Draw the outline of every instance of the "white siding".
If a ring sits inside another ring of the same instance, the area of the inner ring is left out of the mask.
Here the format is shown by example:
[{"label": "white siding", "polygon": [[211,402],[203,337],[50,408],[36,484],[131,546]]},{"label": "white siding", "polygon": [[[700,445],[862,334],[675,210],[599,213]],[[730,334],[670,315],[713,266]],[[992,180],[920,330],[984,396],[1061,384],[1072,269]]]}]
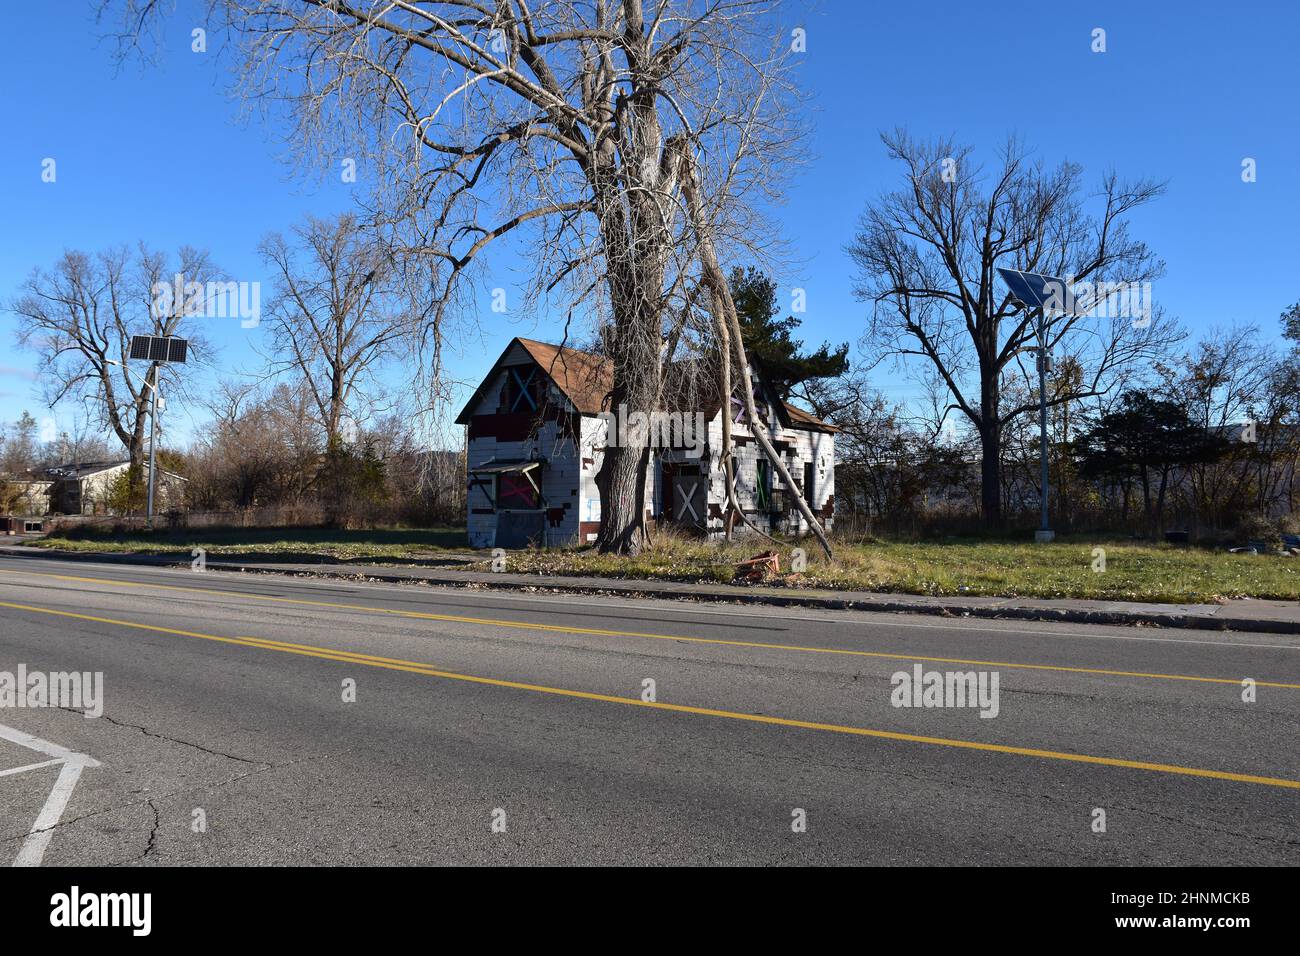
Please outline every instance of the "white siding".
[{"label": "white siding", "polygon": [[[578,452],[578,442],[564,433],[567,427],[564,422],[544,421],[534,434],[521,440],[504,440],[491,436],[480,436],[468,441],[467,456],[469,490],[467,497],[467,528],[470,547],[494,548],[497,522],[496,513],[475,513],[476,509],[493,508],[493,503],[473,480],[473,469],[493,461],[540,460],[545,462],[541,470],[542,506],[544,510],[561,509],[565,513],[553,528],[548,517],[545,527],[545,545],[553,546],[571,543],[577,538],[579,515],[578,493],[581,487],[581,457]],[[509,372],[504,368],[496,373],[472,414],[492,415],[497,413]],[[572,406],[559,390],[547,380],[547,399],[565,412],[572,411]],[[526,351],[517,344],[507,357],[506,365],[532,362]]]},{"label": "white siding", "polygon": [[[607,422],[595,416],[581,416],[578,441],[564,434],[565,425],[551,421],[543,422],[536,434],[520,440],[507,441],[486,435],[468,441],[467,458],[470,471],[491,461],[544,460],[541,484],[544,508],[564,511],[554,526],[546,522],[545,544],[552,546],[587,543],[594,535],[589,531],[580,535],[580,525],[602,520],[595,477],[602,463]],[[813,463],[816,472],[814,494],[809,504],[819,514],[834,494],[834,434],[797,428],[781,429],[775,414],[770,424],[773,440],[790,446],[782,458],[796,483],[802,484],[805,463]],[[709,474],[707,505],[723,510],[726,497],[719,461],[722,431],[721,411],[709,423],[706,449],[700,458],[688,458],[682,450],[663,450],[657,453],[647,478],[647,501],[653,515],[663,514],[661,460],[698,464]],[[743,440],[732,450],[738,474],[737,488],[740,505],[747,513],[757,508],[756,464],[762,452],[747,425],[734,425],[732,437]],[[474,510],[493,507],[483,490],[471,484],[467,500],[469,544],[479,548],[495,547],[496,513],[475,514]],[[504,367],[489,382],[472,414],[493,415],[498,412],[508,372]],[[792,507],[779,530],[796,535],[809,530],[803,517]],[[547,379],[547,400],[568,414],[573,410],[566,397]],[[526,350],[516,343],[501,364],[506,367],[533,361]],[[709,516],[706,527],[711,535],[723,533],[723,519]],[[765,514],[749,516],[766,530],[769,522]],[[774,467],[771,480],[774,490],[782,486]]]}]

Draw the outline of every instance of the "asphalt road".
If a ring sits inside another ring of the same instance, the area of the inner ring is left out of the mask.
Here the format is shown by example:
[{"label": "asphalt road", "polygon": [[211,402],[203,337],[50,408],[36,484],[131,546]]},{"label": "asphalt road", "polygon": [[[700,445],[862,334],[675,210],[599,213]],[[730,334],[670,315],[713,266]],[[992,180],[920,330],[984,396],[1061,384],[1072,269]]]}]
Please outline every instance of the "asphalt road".
[{"label": "asphalt road", "polygon": [[[103,715],[92,720],[70,708],[0,708],[0,857],[47,864],[800,864],[1297,865],[1300,854],[1300,639],[1286,636],[1061,625],[439,589],[0,557],[0,685],[5,673],[102,672]],[[998,676],[997,715],[981,718],[979,707],[896,707],[891,676],[921,668]],[[1242,701],[1244,677],[1258,681],[1255,702]]]}]

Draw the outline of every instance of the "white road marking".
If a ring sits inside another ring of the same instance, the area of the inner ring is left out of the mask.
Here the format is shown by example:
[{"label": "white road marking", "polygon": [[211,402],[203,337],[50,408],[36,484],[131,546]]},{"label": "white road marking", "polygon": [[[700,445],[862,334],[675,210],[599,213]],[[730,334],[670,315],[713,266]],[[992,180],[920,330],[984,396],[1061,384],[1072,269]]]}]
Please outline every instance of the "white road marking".
[{"label": "white road marking", "polygon": [[50,756],[50,760],[0,773],[3,776],[61,763],[62,768],[53,788],[14,860],[13,866],[40,866],[53,833],[53,829],[58,823],[83,770],[100,766],[99,762],[90,757],[10,727],[0,725],[0,738]]},{"label": "white road marking", "polygon": [[28,771],[37,769],[62,763],[62,760],[53,759],[20,767],[0,771],[0,777],[20,774]]},{"label": "white road marking", "polygon": [[78,762],[64,762],[56,783],[13,863],[14,867],[35,867],[40,865],[53,834],[53,828],[57,825],[83,769],[90,764]]},{"label": "white road marking", "polygon": [[41,739],[22,731],[2,725],[0,725],[0,738],[30,749],[35,750],[57,760],[73,760],[77,759],[90,760],[90,758],[61,746]]}]

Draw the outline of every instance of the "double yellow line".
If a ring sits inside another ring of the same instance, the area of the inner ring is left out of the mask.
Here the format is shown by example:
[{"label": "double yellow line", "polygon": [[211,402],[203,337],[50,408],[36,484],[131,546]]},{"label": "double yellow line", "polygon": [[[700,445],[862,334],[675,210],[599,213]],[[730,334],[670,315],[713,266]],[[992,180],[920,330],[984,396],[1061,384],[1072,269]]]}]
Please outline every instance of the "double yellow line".
[{"label": "double yellow line", "polygon": [[[75,582],[111,585],[129,588],[144,588],[212,595],[228,598],[386,615],[406,618],[507,628],[531,631],[596,636],[645,639],[704,645],[922,662],[1161,680],[1221,684],[1241,686],[1241,679],[1080,667],[930,656],[892,652],[872,651],[696,637],[526,622],[375,607],[345,603],[290,598],[230,590],[129,581],[0,568],[0,573],[44,577]],[[1255,680],[1256,686],[1300,691],[1300,684]]]},{"label": "double yellow line", "polygon": [[10,602],[0,602],[0,607],[124,627],[173,636],[187,637],[356,665],[386,669],[475,684],[671,712],[903,742],[1139,770],[1300,790],[1300,780],[1295,780],[1108,757],[936,737],[660,702],[649,702],[638,699],[451,672],[422,663],[330,648],[250,637],[227,637]]}]

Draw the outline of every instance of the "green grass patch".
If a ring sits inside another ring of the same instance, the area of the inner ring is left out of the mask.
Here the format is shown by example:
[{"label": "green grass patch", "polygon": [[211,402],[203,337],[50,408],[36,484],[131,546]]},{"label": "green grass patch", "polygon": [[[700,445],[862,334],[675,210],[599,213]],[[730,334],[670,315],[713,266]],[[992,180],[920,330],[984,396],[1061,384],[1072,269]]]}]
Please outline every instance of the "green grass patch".
[{"label": "green grass patch", "polygon": [[[797,543],[807,551],[807,570],[801,574],[787,574],[793,542],[780,546],[782,577],[770,583],[799,587],[843,589],[942,596],[965,595],[1187,603],[1210,603],[1243,596],[1265,599],[1300,600],[1300,557],[1231,554],[1223,551],[1100,538],[1093,540],[1079,538],[1039,545],[1032,542],[959,539],[926,542],[900,541],[838,542],[834,561],[826,561],[812,539]],[[517,552],[509,556],[509,570],[558,574],[660,579],[693,582],[731,582],[737,562],[773,547],[767,542],[753,540],[730,544],[666,538],[631,559],[600,555],[592,549]],[[1094,547],[1105,550],[1105,571],[1094,570]]]},{"label": "green grass patch", "polygon": [[[837,541],[834,561],[826,561],[812,538],[779,546],[783,574],[769,583],[792,587],[839,589],[944,596],[965,595],[1190,603],[1208,603],[1246,596],[1261,599],[1300,600],[1300,558],[1230,554],[1224,551],[1133,542],[1127,538],[1078,537],[1042,545],[1027,541],[973,537],[921,542],[901,540]],[[284,561],[445,563],[448,559],[463,567],[488,570],[488,560],[464,564],[447,553],[469,551],[463,528],[351,530],[312,528],[214,528],[170,531],[113,533],[90,531],[35,540],[32,546],[84,552],[189,554],[194,547],[205,549],[209,557],[259,555]],[[733,580],[736,563],[774,546],[757,539],[728,544],[660,534],[655,544],[633,558],[602,555],[591,548],[514,551],[508,555],[508,571],[557,575],[727,583]],[[802,574],[788,574],[793,547],[805,548],[808,568]],[[1094,571],[1094,547],[1105,550],[1105,571]]]},{"label": "green grass patch", "polygon": [[194,529],[118,532],[85,531],[77,534],[56,534],[30,542],[35,547],[83,552],[106,553],[188,554],[195,548],[201,548],[211,557],[225,555],[264,555],[286,559],[299,556],[339,560],[365,560],[418,558],[452,550],[467,551],[466,531],[462,528],[351,530],[315,528],[202,528]]}]

